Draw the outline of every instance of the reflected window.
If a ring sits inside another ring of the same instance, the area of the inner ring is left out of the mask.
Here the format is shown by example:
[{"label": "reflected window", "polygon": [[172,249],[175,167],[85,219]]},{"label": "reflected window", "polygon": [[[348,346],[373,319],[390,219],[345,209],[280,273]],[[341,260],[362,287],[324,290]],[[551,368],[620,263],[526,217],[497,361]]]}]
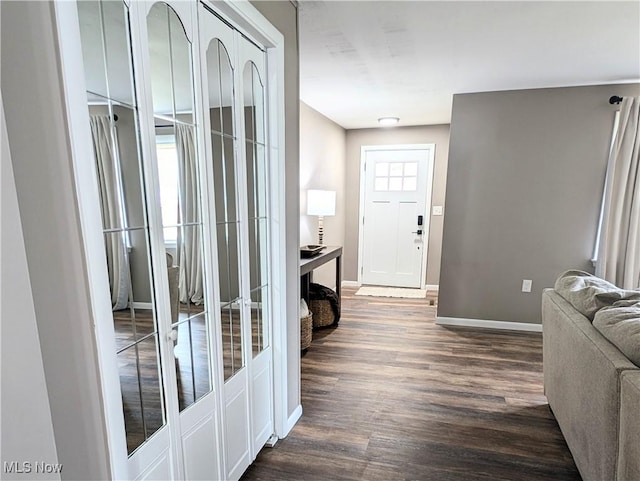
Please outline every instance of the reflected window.
[{"label": "reflected window", "polygon": [[179,212],[178,199],[179,180],[178,173],[178,159],[176,147],[175,135],[156,135],[156,153],[157,157],[160,191],[160,196],[163,225],[169,227],[164,227],[164,237],[165,245],[175,247],[178,239],[178,228],[176,227],[179,222],[178,213]]}]

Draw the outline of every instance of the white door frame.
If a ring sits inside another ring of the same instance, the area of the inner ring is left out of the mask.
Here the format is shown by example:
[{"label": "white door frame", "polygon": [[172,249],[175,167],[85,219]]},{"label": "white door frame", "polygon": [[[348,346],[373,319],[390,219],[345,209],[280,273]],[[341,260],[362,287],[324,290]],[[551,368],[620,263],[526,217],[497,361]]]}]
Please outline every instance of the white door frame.
[{"label": "white door frame", "polygon": [[424,233],[423,237],[424,241],[423,257],[422,261],[420,287],[426,289],[426,279],[427,259],[429,252],[430,225],[432,204],[433,180],[435,153],[435,143],[428,144],[375,145],[361,146],[359,206],[358,221],[358,261],[357,280],[358,286],[362,284],[363,257],[364,237],[363,221],[365,205],[366,183],[366,174],[365,169],[367,153],[375,151],[408,150],[425,150],[428,152],[427,161],[427,179],[425,193],[425,208],[423,229]]}]

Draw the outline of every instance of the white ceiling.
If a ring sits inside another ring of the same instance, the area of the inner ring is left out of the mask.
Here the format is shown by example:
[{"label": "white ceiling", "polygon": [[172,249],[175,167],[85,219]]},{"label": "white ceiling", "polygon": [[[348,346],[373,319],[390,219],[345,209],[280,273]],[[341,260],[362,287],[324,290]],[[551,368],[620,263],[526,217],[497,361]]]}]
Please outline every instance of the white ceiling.
[{"label": "white ceiling", "polygon": [[300,0],[299,5],[300,66],[300,93],[302,101],[347,129],[377,127],[377,118],[385,116],[400,116],[400,126],[450,123],[452,96],[457,93],[640,81],[640,2],[588,1],[555,2],[359,1],[322,1]]}]

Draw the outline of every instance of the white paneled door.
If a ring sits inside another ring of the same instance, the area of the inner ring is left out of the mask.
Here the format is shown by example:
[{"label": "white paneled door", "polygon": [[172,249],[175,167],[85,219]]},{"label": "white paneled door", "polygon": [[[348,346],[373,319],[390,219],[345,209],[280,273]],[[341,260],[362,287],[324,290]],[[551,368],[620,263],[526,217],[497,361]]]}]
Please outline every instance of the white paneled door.
[{"label": "white paneled door", "polygon": [[206,67],[203,97],[209,102],[204,124],[208,133],[207,151],[212,163],[213,198],[216,228],[218,285],[217,300],[220,321],[218,334],[221,340],[222,394],[221,399],[225,447],[224,470],[226,479],[238,479],[255,457],[274,431],[273,414],[273,376],[272,365],[269,267],[266,142],[265,125],[265,52],[219,19],[209,8],[200,5],[202,23],[200,31],[202,64]]},{"label": "white paneled door", "polygon": [[424,284],[426,261],[433,163],[433,145],[416,145],[412,146],[387,146],[363,147],[361,197],[360,280],[361,284],[416,288]]}]

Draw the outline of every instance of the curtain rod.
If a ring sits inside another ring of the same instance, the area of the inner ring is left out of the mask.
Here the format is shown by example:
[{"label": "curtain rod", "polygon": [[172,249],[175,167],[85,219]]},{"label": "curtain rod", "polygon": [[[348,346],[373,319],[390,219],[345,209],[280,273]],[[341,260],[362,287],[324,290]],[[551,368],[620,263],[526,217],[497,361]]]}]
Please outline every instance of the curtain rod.
[{"label": "curtain rod", "polygon": [[614,95],[610,97],[609,102],[611,104],[619,104],[623,99],[622,97],[615,95]]}]

